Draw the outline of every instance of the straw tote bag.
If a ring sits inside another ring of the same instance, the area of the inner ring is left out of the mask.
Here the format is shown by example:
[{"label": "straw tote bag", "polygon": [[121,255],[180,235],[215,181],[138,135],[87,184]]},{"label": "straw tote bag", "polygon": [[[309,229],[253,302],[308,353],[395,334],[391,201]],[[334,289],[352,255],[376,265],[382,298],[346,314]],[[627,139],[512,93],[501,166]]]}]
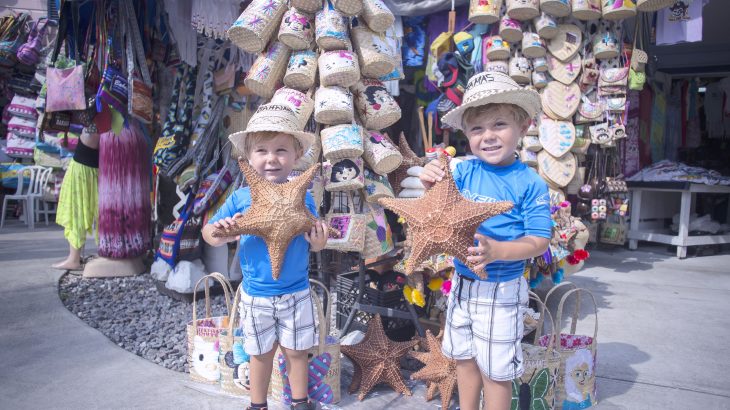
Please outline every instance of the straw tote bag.
[{"label": "straw tote bag", "polygon": [[571,4],[570,0],[540,0],[540,10],[544,12],[552,15],[558,17],[565,17],[571,15]]},{"label": "straw tote bag", "polygon": [[364,152],[363,157],[370,168],[374,171],[381,175],[386,175],[399,167],[403,160],[402,155],[389,138],[377,131],[367,131],[364,140]]},{"label": "straw tote bag", "polygon": [[[193,304],[192,321],[187,324],[187,361],[191,380],[208,384],[218,384],[221,374],[219,364],[219,334],[228,328],[231,309],[230,302],[231,285],[222,274],[214,272],[198,280],[193,290]],[[223,289],[228,314],[224,316],[212,316],[210,301],[210,280],[214,280],[220,283]],[[205,318],[197,318],[197,294],[199,286],[204,282],[205,286]]]},{"label": "straw tote bag", "polygon": [[513,19],[506,15],[500,20],[499,30],[499,34],[503,40],[512,43],[516,43],[522,40],[523,34],[522,24],[519,20]]},{"label": "straw tote bag", "polygon": [[635,16],[637,12],[636,5],[633,1],[626,0],[622,1],[612,0],[602,0],[602,15],[605,20],[621,20]]},{"label": "straw tote bag", "polygon": [[550,15],[543,12],[540,17],[535,19],[535,24],[536,30],[539,36],[546,39],[551,39],[558,35],[557,23],[555,19]]},{"label": "straw tote bag", "polygon": [[319,86],[315,92],[315,120],[321,124],[330,125],[347,124],[352,123],[354,117],[353,94],[349,89],[336,86],[327,87]]},{"label": "straw tote bag", "polygon": [[579,20],[596,20],[600,18],[602,14],[601,9],[601,0],[572,0],[572,16]]},{"label": "straw tote bag", "polygon": [[343,49],[347,49],[350,41],[348,34],[347,20],[339,11],[335,10],[330,2],[326,1],[323,9],[317,12],[315,19],[315,37],[317,45],[324,51]]},{"label": "straw tote bag", "polygon": [[384,129],[396,123],[401,117],[401,109],[397,102],[390,94],[381,81],[377,80],[363,78],[353,88],[355,95],[355,105],[364,125],[367,129],[380,130]]},{"label": "straw tote bag", "polygon": [[301,12],[294,8],[292,8],[286,11],[281,22],[277,39],[292,49],[297,51],[309,49],[314,41],[314,23],[313,18],[306,14]]},{"label": "straw tote bag", "polygon": [[288,63],[291,50],[281,42],[277,41],[271,44],[266,52],[259,55],[249,70],[244,81],[245,86],[255,94],[261,97],[269,99],[273,96],[274,92],[278,87],[282,80]]},{"label": "straw tote bag", "polygon": [[638,0],[637,7],[638,11],[645,12],[650,12],[657,11],[664,8],[671,6],[675,3],[675,0]]},{"label": "straw tote bag", "polygon": [[396,62],[394,57],[395,53],[384,36],[373,31],[365,25],[360,23],[356,17],[352,21],[352,38],[354,47],[359,57],[361,68],[361,72],[364,77],[372,78],[376,79],[390,74],[396,68]]},{"label": "straw tote bag", "polygon": [[363,0],[363,8],[361,16],[370,29],[376,32],[383,33],[394,24],[395,17],[388,7],[385,4],[382,0]]},{"label": "straw tote bag", "polygon": [[323,164],[325,182],[324,189],[329,192],[338,191],[349,191],[358,190],[364,188],[364,163],[361,157],[355,158],[346,158],[333,161],[328,161]]},{"label": "straw tote bag", "polygon": [[362,254],[363,259],[375,258],[386,254],[394,249],[394,245],[391,230],[386,218],[383,207],[379,205],[368,202],[364,203],[368,211],[366,214],[367,221],[365,227],[365,237],[364,246]]},{"label": "straw tote bag", "polygon": [[331,0],[333,6],[345,16],[354,16],[360,14],[363,8],[363,0]]},{"label": "straw tote bag", "polygon": [[[570,333],[560,333],[558,351],[561,357],[556,389],[555,408],[559,410],[566,408],[588,408],[597,404],[595,375],[598,322],[597,315],[597,307],[594,296],[590,291],[580,288],[569,282],[564,282],[554,288],[546,295],[545,303],[547,303],[552,293],[557,289],[563,286],[574,287],[564,294],[560,301],[555,319],[557,323],[562,323],[562,315],[565,303],[572,295],[576,297],[575,308],[571,317],[571,324]],[[576,330],[582,294],[587,295],[589,300],[593,305],[595,320],[594,332],[592,336],[576,334]],[[540,338],[539,345],[546,347],[553,337],[545,335]]]},{"label": "straw tote bag", "polygon": [[227,31],[228,36],[231,42],[241,49],[249,53],[258,53],[264,50],[280,24],[283,15],[287,9],[287,2],[284,0],[253,0]]},{"label": "straw tote bag", "polygon": [[507,0],[507,15],[512,18],[522,21],[530,20],[536,17],[540,14],[539,7],[539,0]]},{"label": "straw tote bag", "polygon": [[325,216],[325,220],[328,226],[339,233],[337,238],[330,236],[328,237],[325,249],[333,250],[343,252],[362,252],[364,248],[365,233],[364,229],[367,222],[365,215],[359,214],[355,212],[355,207],[354,198],[351,192],[339,194],[341,198],[348,198],[348,212],[336,212],[333,205],[330,210]]},{"label": "straw tote bag", "polygon": [[228,328],[222,331],[219,336],[220,342],[220,351],[219,364],[221,376],[220,381],[221,389],[226,392],[238,396],[246,396],[250,394],[250,382],[249,378],[250,364],[250,357],[244,350],[244,337],[241,333],[241,328],[240,323],[241,319],[240,310],[241,288],[240,284],[236,291],[233,301]]},{"label": "straw tote bag", "polygon": [[468,19],[471,23],[478,24],[492,24],[499,21],[501,8],[504,0],[493,0],[489,1],[481,0],[470,0],[469,15]]},{"label": "straw tote bag", "polygon": [[320,82],[321,86],[333,86],[350,87],[357,83],[360,78],[360,69],[357,55],[353,52],[348,50],[337,50],[322,53],[318,59]]},{"label": "straw tote bag", "polygon": [[[341,389],[340,384],[341,366],[340,343],[336,337],[330,336],[331,310],[331,299],[329,291],[323,283],[313,279],[309,279],[311,285],[322,289],[328,305],[324,308],[322,301],[315,291],[311,288],[311,296],[317,312],[317,321],[319,342],[309,350],[308,381],[308,398],[323,404],[331,404],[338,403],[341,398]],[[286,359],[279,348],[274,358],[270,387],[272,398],[290,406],[292,400],[286,365]]]},{"label": "straw tote bag", "polygon": [[291,54],[283,80],[283,83],[288,87],[300,90],[307,90],[313,87],[315,82],[318,65],[317,64],[318,56],[314,51],[306,50],[302,51],[296,51]]},{"label": "straw tote bag", "polygon": [[290,88],[282,87],[277,90],[269,103],[284,105],[291,109],[296,115],[299,129],[304,130],[314,110],[314,100],[310,97],[311,91],[306,94],[303,92]]},{"label": "straw tote bag", "polygon": [[365,187],[364,187],[366,202],[375,203],[381,198],[393,198],[395,195],[387,176],[381,175],[366,167],[365,167],[364,171]]},{"label": "straw tote bag", "polygon": [[322,9],[322,0],[291,0],[291,6],[308,13],[315,13]]},{"label": "straw tote bag", "polygon": [[363,128],[356,124],[345,124],[343,125],[338,125],[326,128],[321,131],[321,139],[324,157],[328,160],[334,161],[346,158],[353,158],[360,157],[363,153],[364,148],[363,141]]}]

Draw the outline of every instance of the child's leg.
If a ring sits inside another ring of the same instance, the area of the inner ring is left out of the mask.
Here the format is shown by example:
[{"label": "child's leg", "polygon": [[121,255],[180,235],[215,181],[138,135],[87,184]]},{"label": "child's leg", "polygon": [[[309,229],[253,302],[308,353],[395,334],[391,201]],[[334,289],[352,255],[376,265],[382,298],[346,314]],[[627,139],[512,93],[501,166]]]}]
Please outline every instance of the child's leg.
[{"label": "child's leg", "polygon": [[285,348],[282,348],[285,354],[290,386],[292,391],[292,398],[294,402],[301,400],[306,400],[308,396],[308,350],[293,350]]},{"label": "child's leg", "polygon": [[69,254],[65,260],[52,265],[53,268],[60,269],[77,269],[81,267],[81,249],[75,247],[69,243]]},{"label": "child's leg", "polygon": [[482,375],[482,381],[484,385],[484,410],[510,410],[512,395],[511,385],[512,381],[495,381],[488,378],[484,375]]},{"label": "child's leg", "polygon": [[274,343],[273,347],[269,352],[259,355],[250,355],[250,391],[251,403],[266,403],[269,384],[271,377],[273,364],[273,360],[278,344]]},{"label": "child's leg", "polygon": [[460,410],[478,410],[480,394],[482,387],[482,375],[474,359],[467,360],[457,360],[457,364],[456,368],[459,405]]}]

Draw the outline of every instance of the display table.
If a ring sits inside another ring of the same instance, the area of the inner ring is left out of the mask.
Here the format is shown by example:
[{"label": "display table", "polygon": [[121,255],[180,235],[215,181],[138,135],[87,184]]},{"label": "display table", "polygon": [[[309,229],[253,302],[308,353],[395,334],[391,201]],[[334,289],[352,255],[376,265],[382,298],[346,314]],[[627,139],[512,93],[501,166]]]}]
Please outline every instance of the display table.
[{"label": "display table", "polygon": [[[695,198],[697,193],[706,193],[730,195],[730,186],[709,185],[683,182],[628,182],[627,183],[631,197],[630,229],[628,235],[630,249],[636,250],[639,240],[676,245],[678,258],[685,258],[687,253],[687,247],[691,246],[730,243],[730,234],[714,235],[689,236],[689,228],[690,216],[694,210]],[[679,212],[679,231],[677,235],[673,235],[661,226],[657,227],[651,220],[670,217]],[[730,204],[727,212],[730,217]],[[675,200],[679,198],[679,205]]]}]

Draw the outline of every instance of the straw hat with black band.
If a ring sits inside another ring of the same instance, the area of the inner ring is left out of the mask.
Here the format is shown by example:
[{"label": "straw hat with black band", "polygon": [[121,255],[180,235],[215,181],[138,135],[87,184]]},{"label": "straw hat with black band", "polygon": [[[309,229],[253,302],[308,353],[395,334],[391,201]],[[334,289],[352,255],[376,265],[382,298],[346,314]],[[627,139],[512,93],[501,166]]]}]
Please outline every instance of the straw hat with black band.
[{"label": "straw hat with black band", "polygon": [[301,145],[303,152],[306,152],[315,140],[315,135],[304,131],[299,126],[300,122],[295,112],[285,105],[268,103],[260,106],[252,116],[247,125],[246,130],[231,134],[228,138],[240,152],[245,152],[245,140],[251,133],[262,132],[279,132],[291,135],[297,139]]}]

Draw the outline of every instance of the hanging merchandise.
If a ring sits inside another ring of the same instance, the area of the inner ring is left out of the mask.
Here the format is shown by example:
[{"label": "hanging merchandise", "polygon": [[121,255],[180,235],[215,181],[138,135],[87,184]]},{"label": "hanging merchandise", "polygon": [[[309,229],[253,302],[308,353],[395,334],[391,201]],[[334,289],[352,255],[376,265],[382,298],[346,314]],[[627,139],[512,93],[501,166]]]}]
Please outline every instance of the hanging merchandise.
[{"label": "hanging merchandise", "polygon": [[388,75],[394,70],[395,66],[394,52],[382,36],[360,23],[355,17],[352,21],[352,38],[354,47],[359,57],[359,61],[361,66],[361,72],[364,77],[377,78]]},{"label": "hanging merchandise", "polygon": [[651,12],[660,10],[671,6],[676,3],[676,0],[637,0],[637,10],[643,12]]},{"label": "hanging merchandise", "polygon": [[540,90],[544,88],[548,85],[548,76],[547,74],[543,72],[533,71],[532,76],[532,84],[536,89]]},{"label": "hanging merchandise", "polygon": [[287,3],[283,0],[253,0],[228,30],[228,34],[230,41],[243,50],[250,53],[257,53],[264,50],[277,29],[278,29],[283,15],[287,8]]},{"label": "hanging merchandise", "polygon": [[535,26],[538,35],[545,39],[551,39],[558,35],[557,23],[555,19],[550,15],[544,12],[538,17],[534,21]]},{"label": "hanging merchandise", "polygon": [[374,203],[366,202],[364,212],[366,216],[365,234],[365,238],[362,256],[365,259],[376,258],[386,254],[394,249],[394,244],[390,227],[387,222],[386,216],[383,207]]},{"label": "hanging merchandise", "polygon": [[[128,107],[127,112],[133,117],[146,124],[151,124],[153,117],[152,82],[149,71],[147,66],[145,54],[133,4],[130,2],[121,2],[124,11],[123,18],[127,25],[126,48],[129,91]],[[140,80],[135,70],[135,60],[139,71],[142,77]]]},{"label": "hanging merchandise", "polygon": [[580,54],[577,54],[573,57],[565,61],[561,61],[554,57],[551,54],[547,56],[547,65],[548,71],[554,79],[567,86],[573,84],[581,73],[582,60]]},{"label": "hanging merchandise", "polygon": [[380,175],[385,176],[399,167],[403,160],[402,155],[386,135],[381,134],[379,131],[367,131],[364,141],[364,150],[363,157],[371,169]]},{"label": "hanging merchandise", "polygon": [[501,8],[502,8],[503,0],[470,0],[469,15],[469,21],[475,24],[492,24],[499,21]]},{"label": "hanging merchandise", "polygon": [[19,13],[13,15],[12,20],[8,20],[9,26],[0,41],[0,66],[11,68],[16,64],[18,60],[17,55],[20,48],[26,41],[28,35],[26,26],[31,17],[29,13]]},{"label": "hanging merchandise", "polygon": [[20,46],[17,53],[17,59],[23,64],[31,66],[36,65],[39,61],[41,57],[41,42],[45,36],[45,32],[49,22],[48,18],[39,18],[33,26],[28,35],[27,42]]},{"label": "hanging merchandise", "polygon": [[510,45],[499,36],[492,36],[484,43],[486,51],[485,54],[486,58],[490,61],[495,60],[508,60],[510,56]]},{"label": "hanging merchandise", "polygon": [[290,48],[295,51],[305,50],[309,49],[314,40],[313,20],[310,16],[301,12],[294,8],[291,8],[284,13],[278,33],[278,40]]},{"label": "hanging merchandise", "polygon": [[415,16],[413,17],[405,16],[402,18],[404,29],[403,45],[402,54],[403,62],[406,67],[422,67],[426,61],[426,30],[425,26],[426,16]]},{"label": "hanging merchandise", "polygon": [[523,39],[523,34],[522,23],[518,20],[508,17],[510,16],[504,15],[500,21],[499,30],[499,34],[503,40],[511,44],[515,44]]},{"label": "hanging merchandise", "polygon": [[353,94],[349,89],[336,86],[326,87],[320,86],[315,92],[315,109],[314,113],[316,121],[322,124],[330,125],[345,124],[351,123],[354,118],[354,113]]},{"label": "hanging merchandise", "polygon": [[540,0],[540,10],[545,12],[556,17],[568,17],[571,13],[571,4],[570,0]]},{"label": "hanging merchandise", "polygon": [[574,155],[569,152],[561,157],[557,158],[549,154],[547,151],[544,150],[539,152],[537,158],[540,175],[544,177],[546,181],[561,188],[567,186],[574,177],[577,170],[577,161]]},{"label": "hanging merchandise", "polygon": [[619,42],[616,33],[615,27],[609,23],[603,23],[597,34],[595,34],[592,40],[592,46],[593,56],[597,59],[605,60],[615,58],[619,56]]},{"label": "hanging merchandise", "polygon": [[360,125],[350,124],[338,125],[326,128],[321,131],[321,139],[323,152],[323,156],[328,160],[333,161],[349,158],[356,158],[362,155],[364,151],[363,131]]},{"label": "hanging merchandise", "polygon": [[596,20],[601,18],[602,14],[601,4],[601,0],[571,0],[572,8],[572,16],[580,20]]},{"label": "hanging merchandise", "polygon": [[545,44],[543,39],[539,35],[537,32],[528,31],[523,34],[522,43],[522,54],[529,58],[535,58],[544,57],[546,54]]},{"label": "hanging merchandise", "polygon": [[227,30],[234,23],[240,12],[240,6],[238,2],[233,2],[226,0],[193,0],[191,11],[191,26],[200,34],[220,40],[228,40]]},{"label": "hanging merchandise", "polygon": [[582,94],[577,84],[565,85],[557,81],[551,81],[546,88],[541,91],[542,111],[551,118],[558,120],[569,120],[579,108]]},{"label": "hanging merchandise", "polygon": [[259,55],[247,74],[244,82],[247,88],[257,95],[266,98],[271,98],[278,85],[282,81],[289,59],[291,50],[285,45],[278,41],[271,43],[266,52]]},{"label": "hanging merchandise", "polygon": [[325,184],[324,187],[327,192],[339,191],[355,191],[363,189],[365,184],[364,175],[364,161],[360,157],[346,158],[323,162],[323,171]]},{"label": "hanging merchandise", "polygon": [[324,249],[328,249],[343,252],[363,252],[365,241],[365,232],[367,221],[366,216],[355,212],[355,204],[352,192],[334,194],[339,201],[332,202],[343,205],[336,210],[333,205],[325,216],[326,225],[338,232],[338,237],[329,236]]},{"label": "hanging merchandise", "polygon": [[[47,86],[45,111],[49,113],[61,111],[84,110],[87,106],[84,83],[85,77],[84,65],[75,60],[73,66],[66,68],[54,68],[58,59],[62,43],[66,38],[66,30],[68,23],[68,17],[62,19],[59,29],[59,36],[51,60],[51,66],[46,69]],[[79,37],[79,5],[71,3],[70,7],[73,20],[72,24],[74,55],[79,56],[78,41]]]},{"label": "hanging merchandise", "polygon": [[515,56],[510,59],[509,66],[509,74],[512,79],[519,84],[526,84],[530,83],[532,76],[532,70],[529,61],[526,57],[520,56],[518,52]]},{"label": "hanging merchandise", "polygon": [[300,90],[307,90],[313,87],[315,82],[318,65],[318,58],[316,52],[308,50],[296,51],[291,54],[283,80],[283,83],[288,87]]},{"label": "hanging merchandise", "polygon": [[582,45],[583,33],[579,26],[569,24],[558,25],[558,34],[548,42],[548,49],[552,55],[561,61],[565,61],[569,60],[577,54]]},{"label": "hanging merchandise", "polygon": [[317,12],[315,19],[315,37],[317,45],[324,51],[347,49],[350,42],[348,33],[347,20],[339,11],[335,10],[330,1],[325,0],[325,5],[323,9]]},{"label": "hanging merchandise", "polygon": [[322,9],[322,5],[323,1],[321,0],[291,0],[291,6],[301,10],[305,12],[313,14],[317,12]]},{"label": "hanging merchandise", "polygon": [[536,17],[540,14],[539,9],[539,4],[540,0],[506,0],[507,8],[506,14],[510,17],[522,21],[530,20]]},{"label": "hanging merchandise", "polygon": [[366,79],[362,79],[353,87],[355,99],[355,106],[364,126],[369,129],[380,130],[384,129],[396,123],[401,117],[401,110],[398,104],[379,80]]},{"label": "hanging merchandise", "polygon": [[333,3],[334,8],[344,15],[349,17],[357,15],[362,11],[363,5],[363,0],[329,0]]},{"label": "hanging merchandise", "polygon": [[636,5],[634,0],[602,0],[602,14],[604,19],[609,20],[621,20],[636,16]]},{"label": "hanging merchandise", "polygon": [[355,85],[360,78],[360,70],[357,55],[351,51],[345,50],[323,52],[318,59],[320,86],[338,86],[347,88]]},{"label": "hanging merchandise", "polygon": [[561,157],[569,153],[575,142],[576,134],[575,128],[572,122],[568,121],[556,121],[546,116],[542,116],[540,120],[539,134],[539,138],[542,148],[551,155],[557,158]]},{"label": "hanging merchandise", "polygon": [[587,54],[584,59],[582,63],[582,70],[579,82],[580,87],[582,92],[587,92],[597,84],[600,76],[600,72],[596,60],[589,54]]},{"label": "hanging merchandise", "polygon": [[363,8],[361,16],[370,29],[376,32],[380,33],[384,32],[393,25],[395,21],[395,17],[382,0],[362,0]]},{"label": "hanging merchandise", "polygon": [[161,136],[158,140],[154,150],[153,162],[162,170],[166,172],[171,164],[178,158],[184,156],[188,148],[192,122],[192,112],[195,96],[195,79],[197,75],[197,69],[181,63],[176,72],[171,101],[167,117],[163,126]]},{"label": "hanging merchandise", "polygon": [[306,94],[300,91],[284,87],[282,87],[275,92],[270,102],[272,104],[278,104],[286,106],[296,115],[298,123],[298,129],[305,129],[314,110],[314,101],[311,97],[310,93]]},{"label": "hanging merchandise", "polygon": [[371,203],[376,203],[381,198],[393,198],[395,195],[392,187],[389,182],[387,177],[377,173],[365,166],[364,173],[365,186],[364,189],[366,200]]}]

